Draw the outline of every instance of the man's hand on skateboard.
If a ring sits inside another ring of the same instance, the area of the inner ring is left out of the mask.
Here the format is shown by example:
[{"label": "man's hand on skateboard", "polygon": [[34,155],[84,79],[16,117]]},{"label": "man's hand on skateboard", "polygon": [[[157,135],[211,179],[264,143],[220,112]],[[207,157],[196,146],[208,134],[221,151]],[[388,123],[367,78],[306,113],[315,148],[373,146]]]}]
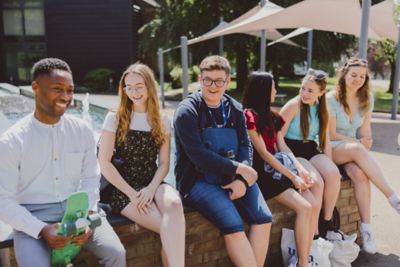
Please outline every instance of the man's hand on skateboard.
[{"label": "man's hand on skateboard", "polygon": [[43,227],[40,233],[40,236],[46,240],[46,241],[52,249],[60,249],[64,248],[71,239],[71,237],[66,237],[57,234],[59,226],[58,222],[53,224],[49,224]]},{"label": "man's hand on skateboard", "polygon": [[77,237],[72,237],[72,243],[76,244],[77,245],[84,245],[88,240],[92,234],[92,230],[88,227],[87,227],[85,232],[80,235],[76,236]]}]

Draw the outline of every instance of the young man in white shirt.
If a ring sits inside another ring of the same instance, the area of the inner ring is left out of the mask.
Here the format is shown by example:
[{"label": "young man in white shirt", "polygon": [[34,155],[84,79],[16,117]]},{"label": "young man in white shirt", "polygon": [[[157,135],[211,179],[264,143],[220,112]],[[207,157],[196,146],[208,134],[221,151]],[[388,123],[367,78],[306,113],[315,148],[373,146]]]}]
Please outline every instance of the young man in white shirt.
[{"label": "young man in white shirt", "polygon": [[[89,211],[98,211],[97,205],[99,190],[99,180],[100,174],[95,152],[95,141],[92,131],[83,121],[64,114],[73,99],[74,84],[71,71],[67,63],[59,59],[47,58],[37,62],[33,67],[32,72],[33,79],[32,88],[35,95],[35,111],[19,121],[0,136],[0,219],[14,227],[14,248],[17,262],[20,267],[31,266],[50,266],[50,250],[64,247],[71,238],[57,235],[58,224],[63,216],[66,204],[66,200],[71,193],[78,191],[86,191],[89,196]],[[88,229],[85,233],[72,239],[74,243],[80,244],[96,255],[101,265],[108,266],[126,266],[125,250],[119,239],[106,219],[102,216],[102,225],[92,231]]]}]

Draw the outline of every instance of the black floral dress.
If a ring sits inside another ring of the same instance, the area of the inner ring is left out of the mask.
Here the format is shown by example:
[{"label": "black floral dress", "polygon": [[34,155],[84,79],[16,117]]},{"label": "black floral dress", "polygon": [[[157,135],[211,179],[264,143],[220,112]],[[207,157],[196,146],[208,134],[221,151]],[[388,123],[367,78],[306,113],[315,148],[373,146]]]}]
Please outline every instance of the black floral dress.
[{"label": "black floral dress", "polygon": [[[121,166],[118,167],[118,171],[128,184],[137,191],[139,191],[150,183],[153,178],[158,167],[157,164],[157,159],[160,147],[155,141],[150,132],[145,131],[129,130],[125,144],[116,147],[116,151],[117,151],[122,160]],[[109,203],[114,213],[119,214],[130,202],[129,198],[122,192],[115,187],[111,185],[102,192],[102,201]]]}]

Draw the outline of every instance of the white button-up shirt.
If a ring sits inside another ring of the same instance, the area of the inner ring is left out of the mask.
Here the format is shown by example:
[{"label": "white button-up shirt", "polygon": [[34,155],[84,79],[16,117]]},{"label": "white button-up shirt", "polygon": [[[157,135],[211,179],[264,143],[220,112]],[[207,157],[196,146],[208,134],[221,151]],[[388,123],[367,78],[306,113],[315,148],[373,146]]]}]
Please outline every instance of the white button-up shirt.
[{"label": "white button-up shirt", "polygon": [[26,209],[18,204],[40,204],[61,202],[67,199],[70,194],[77,191],[86,191],[89,196],[89,209],[95,209],[99,198],[99,183],[100,173],[95,152],[96,146],[93,134],[87,124],[81,120],[68,115],[63,115],[58,123],[54,125],[43,124],[36,119],[32,113],[18,122],[0,136],[0,220],[10,224],[15,230],[22,231],[31,236],[37,238],[41,230],[46,224],[35,217]]}]

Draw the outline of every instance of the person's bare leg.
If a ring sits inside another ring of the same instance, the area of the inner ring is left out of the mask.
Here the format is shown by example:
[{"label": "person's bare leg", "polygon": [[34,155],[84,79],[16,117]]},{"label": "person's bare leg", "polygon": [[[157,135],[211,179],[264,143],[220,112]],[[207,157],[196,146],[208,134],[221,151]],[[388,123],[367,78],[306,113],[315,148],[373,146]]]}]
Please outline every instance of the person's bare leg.
[{"label": "person's bare leg", "polygon": [[333,158],[334,162],[338,165],[340,165],[351,162],[355,162],[358,166],[366,175],[377,188],[388,198],[394,193],[394,191],[387,181],[375,160],[373,158],[370,154],[361,144],[355,143],[345,143],[336,147],[332,150]]},{"label": "person's bare leg", "polygon": [[270,236],[271,223],[267,223],[269,224],[252,225],[250,226],[249,235],[249,241],[253,250],[257,262],[257,266],[260,267],[264,266],[265,261],[268,249],[269,240]]},{"label": "person's bare leg", "polygon": [[235,266],[240,267],[257,267],[257,261],[250,243],[246,236],[244,232],[238,232],[230,234],[224,235],[224,238],[227,251],[229,257]]},{"label": "person's bare leg", "polygon": [[324,182],[318,171],[312,166],[310,162],[303,158],[298,158],[298,159],[303,166],[309,171],[314,180],[314,182],[313,186],[309,190],[312,194],[313,195],[316,202],[317,204],[318,202],[319,207],[314,207],[318,209],[318,213],[312,213],[312,219],[311,224],[312,222],[311,228],[316,230],[311,234],[318,234],[318,230],[319,214],[321,209],[323,196],[324,188],[325,187]]},{"label": "person's bare leg", "polygon": [[362,223],[371,224],[371,186],[368,178],[366,175],[355,163],[351,162],[344,165],[344,168],[349,177],[352,181],[354,185],[355,196],[359,210]]},{"label": "person's bare leg", "polygon": [[295,239],[298,257],[299,259],[298,266],[308,266],[308,262],[310,251],[310,238],[312,238],[313,232],[310,232],[311,228],[312,206],[306,199],[293,189],[288,189],[274,198],[282,204],[295,211],[296,215],[294,229]]},{"label": "person's bare leg", "polygon": [[326,220],[331,220],[336,203],[339,196],[341,183],[341,175],[336,165],[332,161],[331,159],[324,154],[319,154],[310,159],[310,163],[317,169],[321,176],[324,181],[323,202],[323,218]]},{"label": "person's bare leg", "polygon": [[[318,221],[321,208],[321,203],[316,200],[314,196],[310,190],[308,190],[301,193],[302,197],[308,201],[308,202],[311,206],[312,207],[311,218],[310,217],[311,222]],[[309,233],[310,233],[307,246],[308,250],[311,251],[311,249],[314,233],[318,233],[318,224],[314,225],[315,224],[310,223],[309,228]]]},{"label": "person's bare leg", "polygon": [[169,266],[183,267],[185,258],[185,221],[182,204],[178,194],[175,189],[168,185],[162,184],[157,190],[155,196],[155,201],[161,214],[160,233],[161,240],[167,260]]}]

